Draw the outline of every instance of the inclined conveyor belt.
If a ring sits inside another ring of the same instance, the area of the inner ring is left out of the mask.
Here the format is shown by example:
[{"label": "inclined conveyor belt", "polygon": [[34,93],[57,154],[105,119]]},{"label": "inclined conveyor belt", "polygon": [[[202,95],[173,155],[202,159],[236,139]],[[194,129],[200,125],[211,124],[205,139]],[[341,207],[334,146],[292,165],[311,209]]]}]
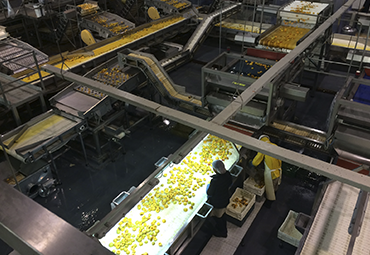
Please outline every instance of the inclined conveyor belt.
[{"label": "inclined conveyor belt", "polygon": [[[197,99],[190,95],[185,95],[182,93],[180,93],[176,90],[173,82],[158,62],[152,59],[151,59],[149,55],[144,56],[142,53],[130,53],[127,57],[127,64],[135,66],[138,60],[142,63],[148,68],[142,69],[150,79],[156,79],[151,82],[156,86],[163,86],[165,90],[169,93],[170,97],[186,102],[193,104],[197,106],[202,106],[201,101]],[[161,91],[164,90],[161,88],[157,88]]]},{"label": "inclined conveyor belt", "polygon": [[187,43],[184,48],[184,51],[188,51],[194,53],[201,42],[203,42],[206,37],[216,23],[220,22],[220,17],[221,15],[223,20],[238,12],[241,7],[241,3],[237,3],[218,10],[217,11],[210,14],[202,20],[193,34]]},{"label": "inclined conveyor belt", "polygon": [[[329,184],[311,227],[300,254],[309,255],[324,255],[328,254],[345,255],[347,252],[351,238],[351,236],[348,232],[353,213],[359,193],[359,189],[336,181],[336,182]],[[359,235],[355,241],[352,254],[361,255],[370,254],[370,247],[367,242],[370,238],[370,210],[367,206]]]}]

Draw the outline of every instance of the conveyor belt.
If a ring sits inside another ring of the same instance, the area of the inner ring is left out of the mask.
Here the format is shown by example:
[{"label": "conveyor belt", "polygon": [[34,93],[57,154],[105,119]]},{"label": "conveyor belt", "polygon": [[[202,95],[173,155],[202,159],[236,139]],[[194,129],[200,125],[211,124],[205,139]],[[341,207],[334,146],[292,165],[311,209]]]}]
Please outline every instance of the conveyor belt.
[{"label": "conveyor belt", "polygon": [[[239,160],[239,153],[235,146],[231,143],[211,135],[208,135],[193,148],[180,163],[176,164],[172,163],[164,168],[163,172],[156,177],[160,182],[148,193],[116,224],[109,230],[103,238],[99,239],[103,246],[117,254],[117,247],[121,247],[120,243],[124,244],[124,251],[127,249],[130,253],[158,255],[165,253],[181,234],[207,200],[206,187],[212,174],[210,166],[211,162],[217,158],[222,159],[225,164],[225,169],[230,170],[235,163]],[[120,231],[119,227],[124,235],[118,236]]]},{"label": "conveyor belt", "polygon": [[282,50],[291,50],[295,48],[299,40],[303,37],[310,32],[310,29],[297,27],[280,25],[271,32],[266,35],[261,36],[259,43],[262,47],[269,49]]},{"label": "conveyor belt", "polygon": [[[334,255],[346,254],[351,237],[348,233],[348,229],[356,203],[357,198],[359,193],[359,189],[339,182],[334,182],[329,185],[326,191],[304,244],[301,254],[306,255],[321,255],[336,254]],[[370,247],[367,242],[370,238],[370,209],[367,208],[361,229],[360,235],[356,239],[354,246],[353,253],[355,255],[366,255],[370,254]]]},{"label": "conveyor belt", "polygon": [[3,96],[0,96],[0,103],[9,107],[16,107],[21,105],[27,102],[29,102],[37,98],[41,98],[42,94],[40,90],[31,85],[27,84],[20,80],[17,81],[16,79],[10,76],[0,73],[0,82],[2,89],[5,93],[5,101]]},{"label": "conveyor belt", "polygon": [[[171,97],[182,101],[190,103],[195,105],[200,106],[202,105],[201,101],[191,96],[186,96],[180,93],[175,89],[172,81],[160,65],[160,64],[154,61],[150,58],[141,54],[141,55],[135,53],[131,53],[127,56],[134,58],[144,60],[143,62],[147,67],[149,67],[144,70],[143,71],[147,74],[150,79],[155,79],[160,82],[154,82],[154,84],[158,84],[156,85],[162,84],[165,89],[169,94]],[[153,72],[154,76],[150,73],[148,73],[150,69]],[[130,64],[130,65],[134,63],[130,61],[128,64]],[[162,89],[159,90],[162,91]]]},{"label": "conveyor belt", "polygon": [[225,19],[236,13],[240,10],[242,4],[238,3],[237,3],[216,11],[216,12],[210,14],[205,18],[203,19],[188,41],[186,45],[184,47],[184,51],[188,51],[187,50],[193,54],[199,46],[205,39],[212,28],[215,24],[216,23],[220,22],[220,13],[222,17],[222,19]]},{"label": "conveyor belt", "polygon": [[283,122],[276,121],[271,125],[276,128],[296,135],[301,137],[311,139],[309,140],[315,141],[320,143],[324,143],[326,139],[326,135],[323,131],[313,129],[298,125],[288,122]]},{"label": "conveyor belt", "polygon": [[[68,70],[95,60],[100,57],[112,52],[116,52],[121,49],[129,45],[155,33],[159,31],[167,28],[183,21],[185,18],[181,16],[176,16],[178,17],[170,18],[156,22],[151,25],[145,25],[145,26],[136,28],[130,31],[123,36],[119,36],[112,38],[108,38],[106,43],[102,42],[95,44],[90,47],[83,48],[86,50],[80,50],[75,53],[77,57],[65,59],[63,63],[59,62],[55,63],[49,63],[56,67],[64,70]],[[39,80],[39,76],[37,73],[23,79],[26,82],[31,82]],[[82,54],[88,50],[94,53],[92,56]],[[50,75],[49,73],[42,71],[40,76],[45,77]],[[79,52],[81,54],[82,55],[78,56]]]},{"label": "conveyor belt", "polygon": [[[248,24],[243,24],[231,22],[226,21],[222,21],[222,28],[227,28],[227,29],[243,31],[248,32],[258,33],[262,33],[266,30],[262,28],[260,32],[259,23],[255,23],[253,26],[249,24],[251,22],[248,22]],[[214,26],[220,27],[220,23],[219,23]],[[264,28],[266,25],[266,24],[262,24]]]},{"label": "conveyor belt", "polygon": [[[129,79],[129,75],[125,73],[117,66],[116,67],[110,68],[104,68],[95,74],[92,78],[103,83],[113,87],[118,87],[120,86]],[[97,98],[101,99],[106,96],[103,93],[93,90],[81,85],[79,85],[75,87],[75,89],[81,92]]]},{"label": "conveyor belt", "polygon": [[366,38],[341,34],[339,34],[335,33],[334,35],[333,33],[332,45],[335,46],[345,48],[353,49],[370,51],[370,46],[366,44]]},{"label": "conveyor belt", "polygon": [[165,13],[169,13],[178,12],[183,10],[191,6],[191,2],[190,2],[186,0],[150,0],[146,2],[148,6],[154,6],[158,9],[160,9]]},{"label": "conveyor belt", "polygon": [[68,118],[64,116],[58,115],[51,110],[48,112],[38,116],[14,130],[4,135],[3,139],[5,147],[7,145],[7,153],[24,162],[35,161],[48,153],[58,149],[70,140],[76,136],[79,129],[83,123],[81,119],[75,118]]}]

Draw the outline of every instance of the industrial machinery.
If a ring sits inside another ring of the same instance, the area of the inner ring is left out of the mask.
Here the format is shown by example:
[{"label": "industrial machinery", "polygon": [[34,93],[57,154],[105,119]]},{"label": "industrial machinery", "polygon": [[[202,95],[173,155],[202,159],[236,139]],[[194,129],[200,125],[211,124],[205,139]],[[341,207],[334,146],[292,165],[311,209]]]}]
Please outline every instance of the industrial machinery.
[{"label": "industrial machinery", "polygon": [[159,12],[159,14],[166,15],[176,13],[178,13],[192,6],[191,2],[190,2],[186,0],[175,1],[171,0],[146,0],[145,3],[148,6],[155,7]]},{"label": "industrial machinery", "polygon": [[[259,78],[284,55],[273,54],[259,50],[255,51],[254,49],[246,51],[258,55],[276,59],[276,60],[266,59],[248,55],[242,56],[225,52],[209,63],[202,68],[202,102],[209,107],[212,112],[216,114],[223,110],[235,97],[239,95]],[[289,99],[295,101],[304,101],[307,96],[308,89],[293,83],[294,78],[302,69],[303,63],[297,59],[290,69],[283,73],[275,79],[269,88],[263,88],[256,97],[240,110],[238,114],[233,117],[233,120],[243,123],[254,129],[258,129],[265,125],[270,125],[276,119],[282,119],[287,118],[283,113],[284,100]]]},{"label": "industrial machinery", "polygon": [[23,71],[28,70],[44,63],[48,61],[48,56],[44,53],[28,44],[15,38],[7,37],[9,38],[2,38],[0,42],[0,62],[1,72],[9,75],[18,73]]},{"label": "industrial machinery", "polygon": [[[8,180],[7,183],[12,184],[27,195],[33,197],[39,194],[45,196],[48,194],[48,189],[54,184],[54,180],[59,180],[54,160],[59,154],[62,147],[72,139],[76,138],[85,129],[86,125],[85,121],[63,113],[54,109],[34,118],[28,122],[9,132],[2,136],[2,149],[14,160],[7,162],[11,165],[3,168],[6,173],[2,172],[4,179]],[[9,170],[5,171],[7,167]]]},{"label": "industrial machinery", "polygon": [[314,28],[321,24],[331,13],[331,9],[328,4],[307,2],[303,1],[292,1],[294,2],[281,7],[278,12],[277,24],[268,29],[260,35],[257,48],[268,49],[279,51],[288,52],[296,47],[297,44],[302,41],[312,32]]},{"label": "industrial machinery", "polygon": [[[194,145],[190,147],[185,145],[180,149],[185,157],[180,156],[174,160],[169,159],[143,182],[140,189],[136,189],[109,214],[87,231],[87,234],[98,239],[103,246],[116,254],[122,245],[124,251],[136,252],[141,254],[147,252],[155,254],[179,254],[199,229],[212,209],[211,205],[207,204],[206,184],[210,179],[211,171],[210,164],[218,157],[225,162],[226,169],[230,171],[239,158],[238,148],[232,143],[211,135],[202,136],[198,134],[186,143]],[[125,237],[121,238],[120,232],[127,233]]]},{"label": "industrial machinery", "polygon": [[370,139],[369,132],[370,125],[369,124],[369,97],[370,99],[369,87],[370,83],[367,76],[365,75],[366,79],[357,79],[350,77],[346,82],[342,89],[338,92],[333,101],[331,114],[328,123],[327,140],[340,156],[353,160],[360,163],[369,165],[369,159],[370,157],[368,145],[366,141]]},{"label": "industrial machinery", "polygon": [[[321,191],[322,197],[313,210],[313,214],[307,220],[297,219],[296,224],[301,227],[300,230],[303,235],[300,241],[295,254],[319,254],[323,252],[329,251],[333,253],[360,254],[366,254],[370,252],[365,240],[369,237],[368,225],[369,223],[368,193],[346,184],[337,181],[326,184]],[[367,168],[364,166],[356,170]]]},{"label": "industrial machinery", "polygon": [[108,12],[104,11],[102,12],[94,13],[89,15],[83,16],[79,22],[79,26],[83,29],[87,29],[96,33],[100,37],[105,39],[117,35],[122,34],[134,28],[135,24],[115,14]]},{"label": "industrial machinery", "polygon": [[[308,31],[314,38],[305,37],[306,49],[289,52],[298,45],[296,40],[293,46],[262,44],[266,37],[261,36],[260,42],[264,50],[249,50],[243,55],[223,53],[202,68],[202,95],[200,99],[188,94],[180,87],[173,83],[166,72],[184,62],[191,57],[215,24],[220,22],[221,17],[230,15],[238,11],[240,4],[232,4],[205,17],[185,46],[167,58],[160,61],[145,52],[145,46],[141,51],[125,50],[116,56],[117,52],[127,47],[138,47],[153,44],[175,34],[175,30],[189,25],[192,12],[155,21],[151,24],[136,28],[122,35],[118,35],[71,53],[64,54],[62,58],[50,60],[42,75],[51,83],[56,78],[74,82],[52,98],[51,103],[53,109],[10,132],[3,137],[7,153],[20,161],[36,163],[46,159],[53,161],[53,154],[68,142],[73,142],[79,136],[82,150],[86,156],[85,144],[92,134],[92,148],[97,151],[97,160],[105,158],[101,143],[101,134],[119,142],[126,134],[125,128],[111,124],[126,113],[120,101],[140,107],[160,116],[166,116],[206,132],[195,135],[178,151],[171,156],[104,218],[87,231],[88,236],[98,240],[108,250],[118,253],[118,249],[132,253],[179,254],[200,227],[212,208],[206,201],[206,184],[210,179],[210,164],[215,159],[223,159],[229,172],[239,160],[238,145],[207,133],[212,131],[234,140],[240,140],[244,145],[267,154],[271,150],[274,156],[340,180],[349,182],[348,177],[353,177],[352,183],[369,189],[366,178],[355,179],[352,174],[323,162],[282,148],[275,148],[258,140],[227,130],[222,126],[226,121],[245,122],[254,130],[266,125],[265,131],[274,134],[279,130],[278,137],[284,136],[297,144],[305,138],[305,146],[322,151],[325,141],[333,141],[332,145],[340,155],[347,156],[340,151],[348,151],[357,155],[356,160],[369,157],[367,144],[361,144],[360,148],[355,148],[356,143],[363,143],[363,137],[368,138],[367,119],[368,106],[355,102],[362,93],[359,84],[370,85],[369,81],[351,79],[337,96],[334,105],[326,140],[325,133],[283,121],[289,113],[285,108],[294,108],[294,102],[306,100],[308,90],[293,82],[304,66],[304,53],[311,51],[310,45],[320,36]],[[162,97],[149,101],[129,93],[145,82],[150,82]],[[49,178],[49,168],[39,168],[36,174],[22,185],[28,186],[28,194],[34,194],[33,190],[50,184],[39,182],[44,178]],[[169,108],[165,104],[177,109],[182,106],[193,111],[207,107],[217,116],[212,121],[206,121]],[[349,188],[342,185],[343,193],[334,185],[326,191],[332,195],[322,200],[326,203],[343,203],[335,195],[354,193]],[[83,77],[72,73],[85,71],[90,66],[97,66]],[[24,80],[37,84],[40,74],[35,75]],[[326,221],[326,217],[315,217],[319,221]],[[353,195],[347,198],[354,204]],[[321,23],[317,17],[314,26]],[[284,51],[287,55],[275,51]]]},{"label": "industrial machinery", "polygon": [[[50,59],[47,63],[63,69],[73,70],[75,72],[85,72],[87,68],[90,68],[106,61],[116,56],[118,51],[128,47],[133,48],[139,48],[142,46],[152,45],[172,36],[176,35],[181,28],[187,25],[193,15],[192,13],[187,13],[182,15],[176,15],[151,22],[130,30],[123,35],[117,35],[94,44],[75,51],[62,54],[62,56],[58,55]],[[17,74],[16,77],[23,77],[27,75],[24,79],[25,82],[32,82],[34,85],[40,83],[40,78],[41,78],[46,87],[57,82],[54,76],[44,72],[41,73],[41,77],[36,73],[33,74],[29,71],[25,71]]]}]

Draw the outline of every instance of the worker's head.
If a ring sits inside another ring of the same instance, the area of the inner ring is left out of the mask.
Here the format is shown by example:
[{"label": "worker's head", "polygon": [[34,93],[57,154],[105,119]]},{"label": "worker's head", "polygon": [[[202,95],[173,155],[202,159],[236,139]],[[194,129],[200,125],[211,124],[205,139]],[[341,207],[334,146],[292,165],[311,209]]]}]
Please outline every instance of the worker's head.
[{"label": "worker's head", "polygon": [[269,136],[267,135],[261,135],[259,138],[259,140],[266,142],[269,142],[270,140]]},{"label": "worker's head", "polygon": [[215,160],[214,162],[213,160],[212,166],[213,170],[218,174],[222,174],[226,173],[225,165],[224,164],[221,160]]}]

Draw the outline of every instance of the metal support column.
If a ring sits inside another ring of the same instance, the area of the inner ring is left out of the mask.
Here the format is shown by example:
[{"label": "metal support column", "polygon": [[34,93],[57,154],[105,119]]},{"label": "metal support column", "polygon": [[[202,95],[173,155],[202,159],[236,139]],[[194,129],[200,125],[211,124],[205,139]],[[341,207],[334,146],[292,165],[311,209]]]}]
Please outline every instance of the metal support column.
[{"label": "metal support column", "polygon": [[81,132],[78,133],[80,139],[81,145],[83,152],[85,160],[85,166],[88,166],[88,162],[86,150],[82,136]]},{"label": "metal support column", "polygon": [[19,183],[16,177],[15,171],[11,163],[8,155],[6,151],[6,149],[3,143],[2,135],[0,135],[0,141],[3,152],[10,168],[12,172],[13,177],[15,181],[16,185],[21,193],[22,191],[20,187]]},{"label": "metal support column", "polygon": [[54,157],[53,157],[51,152],[48,150],[46,146],[43,146],[43,150],[45,151],[47,156],[50,160],[54,174],[55,174],[56,184],[60,184],[61,182],[59,178],[59,176],[55,162]]}]

